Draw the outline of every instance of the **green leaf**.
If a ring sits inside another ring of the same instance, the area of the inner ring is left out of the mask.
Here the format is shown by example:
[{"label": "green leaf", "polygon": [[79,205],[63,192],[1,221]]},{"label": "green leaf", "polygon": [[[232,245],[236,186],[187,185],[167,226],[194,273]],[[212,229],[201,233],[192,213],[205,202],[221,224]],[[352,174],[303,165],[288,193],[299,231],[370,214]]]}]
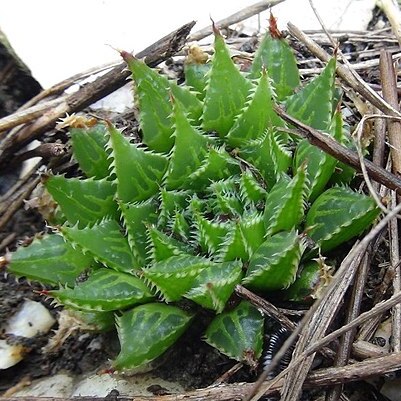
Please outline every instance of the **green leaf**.
[{"label": "green leaf", "polygon": [[270,33],[266,33],[261,42],[255,54],[251,69],[250,76],[252,78],[259,78],[259,77],[263,67],[267,68],[268,72],[274,83],[278,100],[282,100],[293,93],[294,89],[300,85],[300,79],[295,56],[292,49],[285,39],[272,37]]},{"label": "green leaf", "polygon": [[160,231],[154,226],[150,226],[148,229],[149,242],[148,247],[150,255],[152,261],[157,262],[165,260],[173,256],[176,256],[185,253],[191,253],[191,247],[164,233]]},{"label": "green leaf", "polygon": [[112,164],[113,170],[117,177],[116,181],[118,198],[125,203],[144,201],[150,197],[158,193],[159,187],[166,170],[168,161],[166,157],[161,155],[146,151],[131,143],[116,129],[112,126],[109,126],[110,136],[110,142],[113,160]]},{"label": "green leaf", "polygon": [[236,308],[229,312],[218,315],[209,326],[206,332],[206,342],[217,349],[224,354],[236,360],[247,364],[256,369],[258,359],[261,355],[263,344],[263,329],[264,321],[259,311],[252,306],[247,301],[242,301]]},{"label": "green leaf", "polygon": [[272,91],[270,87],[268,75],[264,69],[262,75],[258,81],[255,91],[250,96],[247,101],[247,103],[242,112],[236,119],[234,124],[228,133],[226,139],[231,147],[239,147],[249,140],[253,140],[261,137],[268,126],[284,126],[284,123],[273,110]]},{"label": "green leaf", "polygon": [[298,225],[301,221],[303,217],[307,191],[307,180],[306,176],[305,165],[302,165],[298,170],[296,175],[291,180],[287,175],[282,175],[281,179],[276,183],[266,197],[264,216],[264,220],[267,233],[272,234],[281,231],[290,230]]},{"label": "green leaf", "polygon": [[58,204],[62,212],[70,224],[77,224],[81,228],[99,221],[105,217],[116,218],[118,217],[117,205],[114,201],[115,188],[113,183],[104,179],[97,180],[91,179],[82,180],[75,178],[66,178],[62,176],[50,176],[45,181],[45,186],[53,198]]},{"label": "green leaf", "polygon": [[139,306],[116,317],[116,323],[121,346],[121,350],[116,360],[114,361],[113,366],[117,371],[125,371],[142,366],[152,361],[161,355],[176,342],[176,341],[183,333],[190,322],[192,317],[187,314],[177,307],[154,303]]},{"label": "green leaf", "polygon": [[353,191],[349,188],[343,187],[336,187],[327,190],[318,197],[311,207],[306,217],[306,231],[309,237],[313,239],[321,249],[324,252],[328,251],[356,236],[360,234],[373,223],[380,211],[375,202],[372,198]]},{"label": "green leaf", "polygon": [[147,247],[148,239],[148,226],[151,224],[155,224],[157,220],[157,205],[154,199],[151,198],[144,202],[129,204],[120,203],[120,207],[127,232],[129,244],[136,262],[136,266],[144,266],[148,257]]},{"label": "green leaf", "polygon": [[28,247],[20,247],[12,255],[8,271],[16,275],[25,277],[30,280],[34,280],[44,284],[57,285],[57,284],[66,285],[72,285],[81,272],[88,268],[94,259],[89,255],[85,255],[80,249],[74,249],[70,244],[66,243],[60,235],[49,235],[39,239],[35,239]]},{"label": "green leaf", "polygon": [[155,70],[148,67],[144,62],[139,60],[127,53],[121,54],[129,66],[128,67],[132,73],[132,77],[135,85],[134,95],[140,111],[139,118],[140,125],[143,135],[143,142],[151,149],[157,152],[169,152],[174,143],[173,130],[170,118],[172,108],[169,97],[170,86],[166,77],[161,75]]},{"label": "green leaf", "polygon": [[[169,82],[170,86],[171,92],[174,98],[180,102],[186,113],[188,117],[192,122],[192,123],[197,125],[200,123],[200,119],[203,109],[203,104],[197,97],[195,93],[191,92],[188,88],[178,85],[174,82]],[[174,104],[173,107],[174,110]]]},{"label": "green leaf", "polygon": [[49,292],[50,295],[65,305],[75,308],[88,311],[112,311],[126,308],[133,305],[150,302],[154,297],[142,280],[129,274],[114,271],[109,269],[101,268],[93,273],[87,280],[77,285],[73,288],[64,288]]},{"label": "green leaf", "polygon": [[289,232],[281,232],[267,238],[265,242],[257,249],[250,259],[248,269],[245,277],[243,283],[253,289],[263,290],[267,291],[284,289],[289,287],[295,280],[300,259],[304,249],[303,243],[294,230]]},{"label": "green leaf", "polygon": [[153,264],[149,267],[142,270],[143,276],[149,284],[156,287],[165,302],[170,302],[177,301],[190,289],[195,278],[202,270],[211,265],[210,261],[200,256],[180,254],[182,255],[173,256],[169,258]]},{"label": "green leaf", "polygon": [[325,264],[324,258],[319,258],[308,262],[306,265],[301,268],[301,271],[294,283],[287,289],[281,292],[281,296],[286,300],[297,302],[304,302],[309,303],[316,299],[318,299],[323,290],[330,282],[332,277],[330,273],[331,267]]},{"label": "green leaf", "polygon": [[267,184],[268,188],[271,188],[278,180],[282,173],[287,173],[292,161],[292,154],[286,147],[286,142],[282,137],[281,133],[277,132],[274,128],[269,128],[266,132],[263,137],[257,140],[249,142],[242,147],[239,152],[241,157],[258,169],[259,174],[263,177]]},{"label": "green leaf", "polygon": [[[337,159],[329,155],[317,147],[309,143],[308,139],[303,139],[298,144],[294,162],[294,168],[296,172],[305,162],[306,166],[308,185],[308,197],[310,201],[315,200],[317,196],[321,193],[333,174],[335,167],[337,163]],[[328,132],[338,141],[341,142],[342,138],[342,117],[340,112],[336,112]]]},{"label": "green leaf", "polygon": [[161,188],[160,193],[161,203],[159,212],[158,225],[162,227],[166,227],[171,218],[175,215],[176,211],[182,211],[188,206],[189,200],[191,193],[190,191],[185,191],[181,190],[177,191],[169,191],[164,188]]},{"label": "green leaf", "polygon": [[110,162],[108,159],[108,154],[105,149],[105,146],[108,140],[107,130],[105,124],[99,124],[91,128],[74,128],[70,130],[71,142],[74,157],[78,162],[81,169],[86,175],[88,177],[92,177],[96,179],[100,179],[108,177],[109,173]]},{"label": "green leaf", "polygon": [[212,65],[206,90],[202,120],[202,127],[206,132],[215,131],[222,137],[226,136],[233,124],[235,118],[244,106],[248,93],[252,86],[251,82],[246,79],[239,71],[231,59],[230,53],[219,30],[215,29],[215,38],[214,47],[215,53],[213,58]]},{"label": "green leaf", "polygon": [[186,185],[188,188],[195,189],[199,191],[205,190],[210,184],[210,182],[224,179],[240,173],[240,167],[238,162],[234,159],[222,148],[218,148],[210,147],[207,156],[203,161],[201,166],[193,173],[188,178]]},{"label": "green leaf", "polygon": [[222,312],[226,303],[232,294],[235,286],[241,281],[242,275],[242,263],[238,261],[231,261],[233,262],[216,263],[200,272],[192,284],[191,289],[183,296],[190,299],[202,306],[214,310],[218,313]]},{"label": "green leaf", "polygon": [[232,225],[229,223],[225,223],[216,221],[212,221],[206,218],[200,213],[196,213],[194,219],[194,223],[196,228],[195,233],[196,238],[195,239],[201,248],[203,252],[210,254],[214,254],[219,248],[223,242],[229,231]]},{"label": "green leaf", "polygon": [[179,101],[175,100],[173,103],[173,118],[175,126],[174,137],[175,135],[175,143],[166,176],[166,183],[167,189],[172,190],[182,187],[182,184],[187,181],[189,176],[201,166],[202,160],[206,157],[208,146],[210,140],[199,132],[196,128],[192,126],[185,114]]},{"label": "green leaf", "polygon": [[68,227],[64,226],[59,229],[63,235],[70,243],[79,245],[85,252],[91,254],[97,260],[109,267],[122,272],[130,272],[134,269],[140,267],[137,263],[131,251],[127,238],[122,235],[120,226],[115,220],[103,220],[103,221],[91,227],[87,227],[83,229],[76,227]]},{"label": "green leaf", "polygon": [[266,190],[262,187],[261,183],[257,181],[257,180],[250,170],[246,170],[241,174],[240,185],[240,196],[243,203],[247,205],[260,203],[264,201],[266,196]]},{"label": "green leaf", "polygon": [[330,124],[332,116],[334,93],[334,84],[336,64],[335,58],[332,58],[321,73],[298,92],[286,100],[286,107],[289,114],[294,117],[316,129],[327,130]]}]

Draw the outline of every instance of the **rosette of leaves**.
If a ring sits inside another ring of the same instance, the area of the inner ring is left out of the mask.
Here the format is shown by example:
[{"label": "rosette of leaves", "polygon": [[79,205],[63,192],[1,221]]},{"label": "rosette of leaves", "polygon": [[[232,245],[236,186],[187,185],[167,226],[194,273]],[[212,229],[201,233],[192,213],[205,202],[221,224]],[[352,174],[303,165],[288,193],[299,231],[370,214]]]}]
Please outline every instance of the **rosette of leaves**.
[{"label": "rosette of leaves", "polygon": [[[16,251],[8,269],[15,274],[55,286],[48,294],[67,307],[115,321],[122,349],[113,364],[116,370],[128,370],[140,367],[161,355],[178,339],[190,324],[194,314],[180,308],[181,300],[186,299],[217,314],[205,332],[205,340],[229,357],[255,366],[262,350],[263,316],[245,300],[234,307],[225,306],[239,283],[262,294],[285,289],[294,284],[301,267],[308,264],[319,252],[326,254],[365,230],[379,214],[372,199],[344,185],[329,187],[338,162],[306,141],[291,137],[284,130],[286,124],[274,111],[274,104],[281,104],[291,115],[345,143],[346,137],[335,94],[335,59],[330,60],[321,74],[305,85],[301,86],[295,58],[287,42],[274,30],[266,34],[256,54],[250,71],[243,73],[236,67],[220,32],[215,28],[214,56],[209,63],[193,61],[186,64],[186,86],[179,86],[128,53],[121,53],[132,73],[143,143],[132,143],[109,122],[86,129],[71,129],[71,139],[74,156],[86,178],[45,177],[45,186],[57,203],[63,218],[55,233]],[[305,253],[306,235],[317,245]],[[76,280],[84,270],[87,280]]]}]

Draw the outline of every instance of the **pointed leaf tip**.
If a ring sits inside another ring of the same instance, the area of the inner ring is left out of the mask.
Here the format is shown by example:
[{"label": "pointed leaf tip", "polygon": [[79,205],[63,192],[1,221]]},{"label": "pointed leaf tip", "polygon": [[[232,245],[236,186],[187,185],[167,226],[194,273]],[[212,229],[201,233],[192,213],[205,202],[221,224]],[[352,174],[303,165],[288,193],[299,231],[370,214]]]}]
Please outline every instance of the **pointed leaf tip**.
[{"label": "pointed leaf tip", "polygon": [[280,39],[283,37],[281,31],[278,29],[277,24],[277,20],[272,13],[273,12],[270,12],[269,25],[269,31],[273,39]]},{"label": "pointed leaf tip", "polygon": [[134,60],[135,58],[131,53],[123,50],[119,50],[120,55],[126,63],[130,63],[129,62]]}]

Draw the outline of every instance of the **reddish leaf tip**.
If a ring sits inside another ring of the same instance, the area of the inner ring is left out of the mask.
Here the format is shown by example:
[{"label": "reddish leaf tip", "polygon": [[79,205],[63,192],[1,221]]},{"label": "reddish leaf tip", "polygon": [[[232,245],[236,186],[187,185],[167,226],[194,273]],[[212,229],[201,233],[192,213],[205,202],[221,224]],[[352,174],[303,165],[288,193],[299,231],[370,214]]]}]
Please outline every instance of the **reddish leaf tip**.
[{"label": "reddish leaf tip", "polygon": [[277,24],[277,20],[274,16],[270,10],[269,27],[269,31],[273,39],[282,39],[282,34],[280,30],[278,29]]}]

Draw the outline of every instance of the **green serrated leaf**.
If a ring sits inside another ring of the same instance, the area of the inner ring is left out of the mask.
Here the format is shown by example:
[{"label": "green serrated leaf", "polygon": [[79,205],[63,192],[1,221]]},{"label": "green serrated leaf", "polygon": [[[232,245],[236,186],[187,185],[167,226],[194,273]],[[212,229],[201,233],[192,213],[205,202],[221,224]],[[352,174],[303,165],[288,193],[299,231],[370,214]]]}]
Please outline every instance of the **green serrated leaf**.
[{"label": "green serrated leaf", "polygon": [[166,77],[161,75],[155,70],[150,68],[143,62],[130,55],[125,59],[132,74],[135,87],[134,95],[140,111],[139,118],[140,125],[143,135],[143,142],[151,149],[157,152],[169,152],[174,143],[173,130],[170,118],[172,108],[169,97],[170,86]]},{"label": "green serrated leaf", "polygon": [[298,225],[301,221],[304,215],[304,211],[307,191],[307,180],[306,176],[305,165],[302,165],[298,170],[296,175],[291,180],[287,175],[282,175],[281,179],[276,183],[266,197],[264,216],[264,220],[267,233],[272,234],[281,231],[290,230]]},{"label": "green serrated leaf", "polygon": [[281,133],[277,132],[274,128],[269,128],[262,138],[245,144],[240,150],[240,156],[248,162],[253,164],[258,170],[266,182],[268,187],[270,188],[275,184],[282,173],[287,173],[292,162],[292,154],[286,147],[285,142],[282,137]]},{"label": "green serrated leaf", "polygon": [[200,167],[203,159],[206,157],[208,146],[210,140],[199,132],[196,128],[192,126],[185,114],[179,101],[175,100],[173,110],[173,118],[175,126],[174,137],[175,135],[175,144],[173,148],[169,166],[166,176],[166,183],[167,189],[171,190],[180,188],[188,179],[188,177]]},{"label": "green serrated leaf", "polygon": [[231,147],[239,147],[249,140],[253,140],[259,138],[264,132],[268,126],[284,126],[284,123],[273,110],[273,103],[272,99],[273,95],[270,86],[267,73],[264,69],[259,80],[256,88],[248,100],[246,105],[241,114],[236,119],[234,124],[228,133],[226,139]]},{"label": "green serrated leaf", "polygon": [[64,288],[49,292],[50,295],[65,305],[75,308],[88,311],[111,311],[123,309],[138,304],[146,303],[155,298],[142,280],[132,275],[115,271],[109,269],[101,268],[93,273],[87,280],[77,285],[73,288]]},{"label": "green serrated leaf", "polygon": [[200,256],[180,254],[153,264],[149,267],[142,270],[143,277],[148,281],[150,285],[156,286],[157,290],[160,291],[162,298],[167,302],[177,301],[190,289],[195,278],[202,270],[211,265],[210,261]]},{"label": "green serrated leaf", "polygon": [[311,126],[316,129],[325,130],[329,127],[332,116],[334,93],[334,84],[336,64],[335,58],[332,58],[328,63],[320,75],[315,78],[302,89],[286,100],[286,105],[287,111],[290,115]]},{"label": "green serrated leaf", "polygon": [[270,33],[267,32],[263,38],[255,54],[251,69],[250,76],[252,78],[258,78],[263,67],[267,68],[269,75],[273,80],[278,100],[282,100],[293,93],[294,89],[300,85],[299,73],[295,57],[292,49],[284,38],[273,38]]},{"label": "green serrated leaf", "polygon": [[218,252],[217,259],[220,261],[231,261],[239,259],[245,261],[249,259],[249,247],[240,224],[236,222],[227,234],[226,237],[222,243]]},{"label": "green serrated leaf", "polygon": [[247,205],[252,204],[256,204],[264,201],[266,194],[266,190],[262,187],[260,183],[251,172],[250,170],[246,170],[241,174],[240,185],[240,196],[243,203]]},{"label": "green serrated leaf", "polygon": [[74,128],[70,130],[71,142],[74,157],[78,162],[81,169],[87,176],[97,179],[107,178],[109,174],[110,161],[108,159],[108,155],[105,149],[105,146],[108,140],[107,130],[105,124],[99,124],[90,128]]},{"label": "green serrated leaf", "polygon": [[253,289],[263,290],[267,291],[284,289],[289,287],[295,280],[300,259],[304,249],[303,243],[295,231],[281,232],[268,237],[264,243],[257,249],[250,259],[246,276],[243,280],[243,283]]},{"label": "green serrated leaf", "polygon": [[[294,167],[296,172],[305,162],[306,166],[308,185],[308,200],[313,201],[321,193],[333,174],[335,167],[337,163],[337,159],[329,155],[317,147],[309,143],[308,139],[303,139],[298,144],[296,154],[295,152]],[[342,117],[340,112],[336,112],[331,125],[328,131],[337,141],[341,142],[342,138]]]},{"label": "green serrated leaf", "polygon": [[167,224],[174,215],[176,211],[183,211],[188,205],[191,194],[191,191],[185,191],[181,190],[177,191],[169,191],[164,188],[161,188],[160,193],[161,203],[159,212],[158,225],[165,228]]},{"label": "green serrated leaf", "polygon": [[136,266],[144,266],[148,257],[148,253],[146,249],[148,241],[148,226],[157,222],[157,205],[154,199],[152,198],[144,202],[129,204],[120,203],[120,208],[122,212],[123,221],[127,231],[128,239],[132,252],[136,261]]},{"label": "green serrated leaf", "polygon": [[194,189],[201,191],[208,187],[211,181],[216,181],[224,179],[240,173],[240,167],[238,162],[234,159],[222,148],[218,148],[210,147],[207,156],[203,161],[201,166],[192,174],[188,177],[187,184],[188,188]]},{"label": "green serrated leaf", "polygon": [[236,360],[247,364],[255,368],[262,351],[263,341],[263,330],[264,320],[259,311],[252,306],[247,301],[242,301],[236,308],[229,312],[223,313],[216,317],[209,326],[206,332],[206,342],[216,348],[224,354]]},{"label": "green serrated leaf", "polygon": [[109,126],[110,138],[110,144],[112,151],[113,162],[112,163],[113,171],[116,175],[117,192],[119,200],[126,203],[143,201],[157,194],[167,167],[168,159],[164,156],[146,151],[131,143],[116,129],[112,126]]},{"label": "green serrated leaf", "polygon": [[215,310],[218,314],[222,312],[226,303],[232,294],[235,286],[241,281],[242,275],[242,263],[238,261],[231,261],[233,262],[216,263],[200,272],[192,284],[191,289],[183,296],[191,300],[206,308]]},{"label": "green serrated leaf", "polygon": [[137,263],[131,251],[127,238],[122,234],[120,225],[114,220],[104,220],[99,223],[91,227],[87,227],[83,229],[76,227],[68,227],[64,226],[59,229],[65,238],[72,244],[76,244],[91,255],[97,260],[109,267],[122,272],[130,272],[134,269],[140,267]]},{"label": "green serrated leaf", "polygon": [[148,235],[149,239],[148,244],[148,251],[150,255],[152,261],[157,262],[165,260],[173,256],[176,256],[184,253],[186,254],[191,252],[191,248],[187,245],[168,235],[160,231],[154,226],[150,226],[148,229]]},{"label": "green serrated leaf", "polygon": [[72,285],[81,272],[90,267],[93,259],[90,255],[86,255],[79,249],[75,249],[69,244],[59,235],[49,235],[39,239],[35,239],[28,247],[20,247],[12,255],[8,271],[16,275],[25,277],[30,280],[34,280],[44,284],[57,285]]},{"label": "green serrated leaf", "polygon": [[230,53],[220,33],[215,30],[214,55],[207,85],[202,118],[202,127],[206,132],[211,131],[216,131],[219,136],[223,137],[228,133],[234,122],[234,118],[238,115],[244,104],[252,85],[239,71],[231,59]]},{"label": "green serrated leaf", "polygon": [[196,229],[196,241],[204,252],[208,254],[214,254],[220,247],[232,226],[230,222],[226,223],[214,221],[209,220],[200,213],[196,213],[194,220],[194,222]]},{"label": "green serrated leaf", "polygon": [[165,352],[183,333],[190,322],[192,317],[187,314],[177,307],[154,303],[139,306],[116,317],[116,322],[118,334],[121,346],[121,350],[116,360],[114,361],[113,366],[117,371],[124,371],[136,368],[151,362]]},{"label": "green serrated leaf", "polygon": [[114,201],[115,188],[113,183],[104,179],[95,180],[91,179],[81,180],[77,178],[66,178],[62,176],[50,176],[45,181],[45,187],[59,206],[63,214],[71,224],[77,224],[81,228],[99,221],[105,217],[116,218],[118,217],[117,205]]},{"label": "green serrated leaf", "polygon": [[323,252],[330,250],[360,234],[368,227],[369,227],[378,215],[380,211],[375,202],[371,197],[355,192],[348,188],[344,187],[336,187],[327,190],[318,197],[311,207],[306,217],[306,231],[309,237],[314,240]]},{"label": "green serrated leaf", "polygon": [[[180,86],[173,82],[169,82],[170,86],[171,92],[174,98],[180,102],[188,116],[188,117],[194,125],[198,125],[200,123],[200,119],[203,109],[203,103],[197,98],[196,94],[192,92],[186,87]],[[173,107],[174,110],[174,104]]]}]

